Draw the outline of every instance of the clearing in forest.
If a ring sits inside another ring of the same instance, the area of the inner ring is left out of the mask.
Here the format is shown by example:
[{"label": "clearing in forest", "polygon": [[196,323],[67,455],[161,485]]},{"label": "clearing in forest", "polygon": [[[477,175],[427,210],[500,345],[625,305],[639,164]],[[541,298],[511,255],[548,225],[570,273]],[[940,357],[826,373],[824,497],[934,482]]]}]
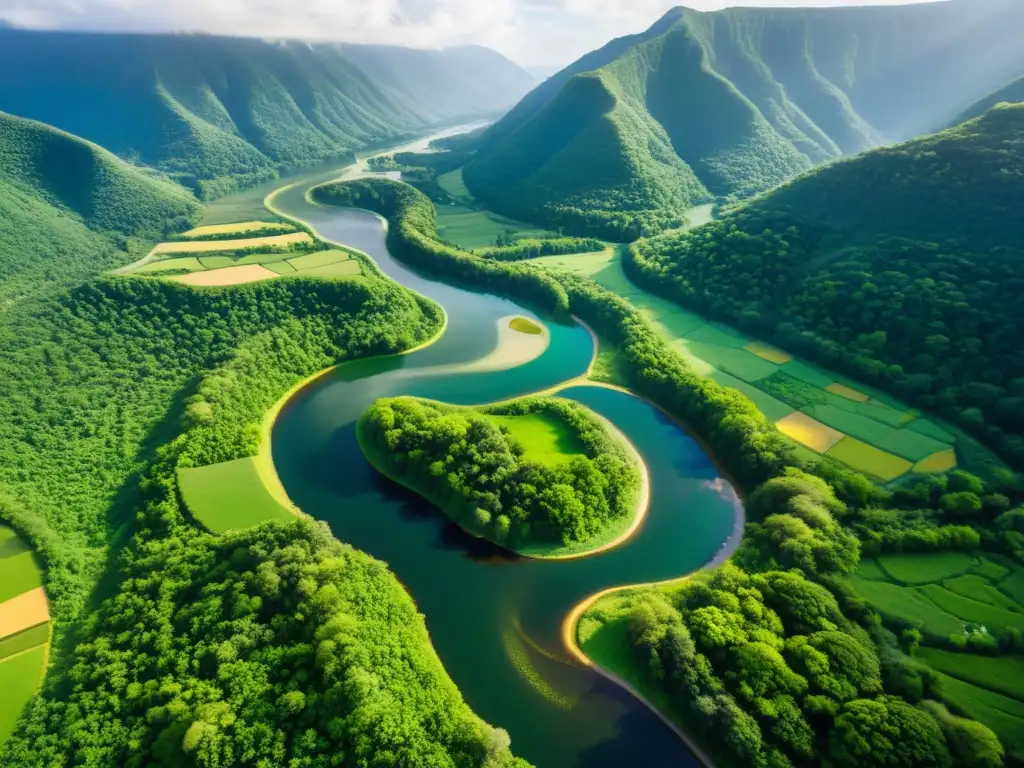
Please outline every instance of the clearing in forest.
[{"label": "clearing in forest", "polygon": [[21,538],[9,527],[0,526],[0,603],[42,586],[42,571],[33,552]]},{"label": "clearing in forest", "polygon": [[280,275],[261,265],[243,265],[192,273],[171,278],[176,281],[190,286],[228,286],[255,282],[275,278]]},{"label": "clearing in forest", "polygon": [[281,248],[293,246],[299,244],[312,244],[312,237],[306,232],[295,232],[295,233],[264,237],[259,237],[225,240],[164,242],[157,245],[153,252],[157,255],[164,254],[196,253],[240,250],[250,248],[261,248],[272,247]]},{"label": "clearing in forest", "polygon": [[487,414],[486,418],[507,429],[512,438],[523,446],[529,456],[548,466],[557,466],[567,462],[577,455],[583,455],[585,449],[575,432],[562,420],[548,413],[539,413],[530,415],[502,416]]},{"label": "clearing in forest", "polygon": [[210,531],[217,533],[248,528],[270,520],[286,521],[292,519],[292,513],[281,505],[270,493],[263,481],[255,457],[241,459],[203,467],[179,470],[178,474],[181,493],[188,509],[195,518]]},{"label": "clearing in forest", "polygon": [[514,240],[533,238],[542,239],[558,236],[554,233],[486,211],[476,210],[460,205],[437,205],[437,230],[441,240],[453,243],[462,248],[472,250],[493,247],[499,237],[508,237]]}]

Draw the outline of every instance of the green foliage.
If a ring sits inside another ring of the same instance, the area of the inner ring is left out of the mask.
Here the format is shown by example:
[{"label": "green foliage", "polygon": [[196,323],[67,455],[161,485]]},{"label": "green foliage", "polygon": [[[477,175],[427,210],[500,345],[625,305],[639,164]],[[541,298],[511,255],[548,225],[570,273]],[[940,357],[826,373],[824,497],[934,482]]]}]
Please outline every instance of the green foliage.
[{"label": "green foliage", "polygon": [[[640,471],[627,451],[586,408],[570,401],[548,398],[531,398],[482,410],[457,408],[406,398],[379,400],[359,421],[360,443],[375,466],[383,462],[386,473],[417,489],[468,530],[516,550],[536,544],[568,546],[594,539],[618,520],[632,518],[640,485]],[[559,442],[526,442],[508,422],[534,415],[554,420],[565,438]]]},{"label": "green foliage", "polygon": [[981,116],[997,105],[1005,103],[1019,103],[1024,102],[1024,77],[1020,77],[1007,85],[995,91],[979,101],[966,110],[955,120],[954,124],[965,122]]},{"label": "green foliage", "polygon": [[807,175],[696,231],[659,237],[635,244],[624,263],[627,273],[645,288],[715,317],[768,335],[783,346],[945,414],[1016,462],[1024,461],[1024,419],[1018,419],[1024,358],[1011,352],[1024,329],[1020,322],[1022,240],[1018,190],[1024,170],[1024,105],[998,107],[980,118],[945,132],[839,162]]},{"label": "green foliage", "polygon": [[927,765],[939,768],[953,765],[943,733],[935,719],[928,714],[911,706],[901,699],[893,696],[883,696],[873,700],[860,700],[847,703],[835,721],[835,728],[830,741],[830,755],[838,766],[891,766],[905,768]]},{"label": "green foliage", "polygon": [[[214,465],[184,469],[179,472],[178,481],[183,501],[189,512],[211,532],[218,533],[249,528],[269,520],[290,520],[290,512],[271,496],[262,479],[256,463],[252,456]],[[212,418],[212,408],[204,408],[205,403],[192,403],[187,412],[187,418],[196,423]]]}]

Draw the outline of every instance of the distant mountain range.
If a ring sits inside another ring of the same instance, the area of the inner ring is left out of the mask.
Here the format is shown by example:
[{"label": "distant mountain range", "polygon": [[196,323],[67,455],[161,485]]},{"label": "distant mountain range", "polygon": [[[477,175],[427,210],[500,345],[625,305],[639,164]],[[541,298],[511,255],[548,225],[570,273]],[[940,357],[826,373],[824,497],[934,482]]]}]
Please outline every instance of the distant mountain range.
[{"label": "distant mountain range", "polygon": [[1024,75],[1009,84],[993,92],[977,102],[958,116],[952,124],[958,124],[982,115],[998,104],[1003,103],[1019,103],[1024,102]]},{"label": "distant mountain range", "polygon": [[193,35],[101,34],[0,29],[0,110],[44,122],[95,142],[121,156],[159,168],[203,197],[215,197],[243,185],[272,178],[280,171],[348,157],[354,151],[407,137],[433,125],[500,112],[526,93],[535,81],[527,72],[493,51],[475,46],[422,52],[395,47],[324,44]]},{"label": "distant mountain range", "polygon": [[542,83],[483,136],[477,157],[465,169],[465,180],[475,194],[500,211],[609,237],[634,237],[674,225],[683,207],[717,198],[742,198],[769,188],[817,164],[940,128],[975,101],[1019,76],[1024,67],[1024,4],[1011,0],[954,0],[940,3],[900,6],[817,9],[731,9],[711,13],[675,8],[644,33],[616,39]]}]

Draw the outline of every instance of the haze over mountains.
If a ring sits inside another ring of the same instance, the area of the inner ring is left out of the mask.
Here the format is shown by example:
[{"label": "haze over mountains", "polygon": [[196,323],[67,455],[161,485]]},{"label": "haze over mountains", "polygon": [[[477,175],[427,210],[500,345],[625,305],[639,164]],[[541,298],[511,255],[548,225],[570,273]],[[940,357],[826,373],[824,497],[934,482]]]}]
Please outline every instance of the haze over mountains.
[{"label": "haze over mountains", "polygon": [[535,83],[523,69],[488,49],[468,47],[437,51],[416,51],[393,47],[326,44],[188,35],[149,35],[40,32],[0,29],[0,110],[39,120],[95,142],[117,154],[159,168],[204,197],[217,196],[238,187],[272,178],[277,172],[347,157],[352,151],[400,139],[435,124],[482,116],[508,108]]},{"label": "haze over mountains", "polygon": [[1024,5],[1008,0],[955,0],[924,5],[818,9],[736,9],[707,13],[677,7],[642,34],[616,39],[541,84],[484,136],[478,156],[466,169],[465,178],[473,193],[505,212],[604,235],[633,237],[673,225],[680,207],[719,198],[741,198],[770,188],[814,165],[943,127],[968,106],[1024,72]]}]

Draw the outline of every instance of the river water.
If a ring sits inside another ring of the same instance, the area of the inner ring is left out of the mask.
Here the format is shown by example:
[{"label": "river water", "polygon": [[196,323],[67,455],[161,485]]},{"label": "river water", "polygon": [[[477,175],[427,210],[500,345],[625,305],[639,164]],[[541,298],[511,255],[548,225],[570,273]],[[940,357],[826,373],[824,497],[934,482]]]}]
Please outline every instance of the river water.
[{"label": "river water", "polygon": [[[444,283],[408,268],[390,257],[381,220],[369,213],[315,206],[304,199],[312,180],[282,192],[273,202],[277,208],[314,226],[323,238],[367,252],[388,276],[444,306],[449,323],[440,341],[411,355],[351,363],[301,391],[282,411],[271,436],[274,462],[290,498],[309,515],[327,522],[339,539],[386,562],[414,597],[443,664],[473,710],[487,721],[510,732],[513,751],[541,768],[698,765],[688,749],[657,717],[627,693],[594,672],[571,662],[560,635],[564,617],[583,598],[608,587],[673,579],[695,570],[713,559],[733,535],[741,501],[696,441],[657,409],[630,395],[604,388],[577,386],[560,392],[608,418],[633,442],[649,466],[652,500],[644,526],[625,545],[603,554],[574,561],[549,562],[521,559],[462,533],[433,507],[376,473],[363,458],[355,438],[355,420],[378,397],[408,394],[459,404],[481,404],[546,389],[584,374],[595,351],[589,333],[579,325],[568,325],[501,297]],[[450,365],[478,360],[496,349],[498,319],[515,314],[535,318],[552,329],[551,345],[540,359],[508,371],[454,374]]]}]

